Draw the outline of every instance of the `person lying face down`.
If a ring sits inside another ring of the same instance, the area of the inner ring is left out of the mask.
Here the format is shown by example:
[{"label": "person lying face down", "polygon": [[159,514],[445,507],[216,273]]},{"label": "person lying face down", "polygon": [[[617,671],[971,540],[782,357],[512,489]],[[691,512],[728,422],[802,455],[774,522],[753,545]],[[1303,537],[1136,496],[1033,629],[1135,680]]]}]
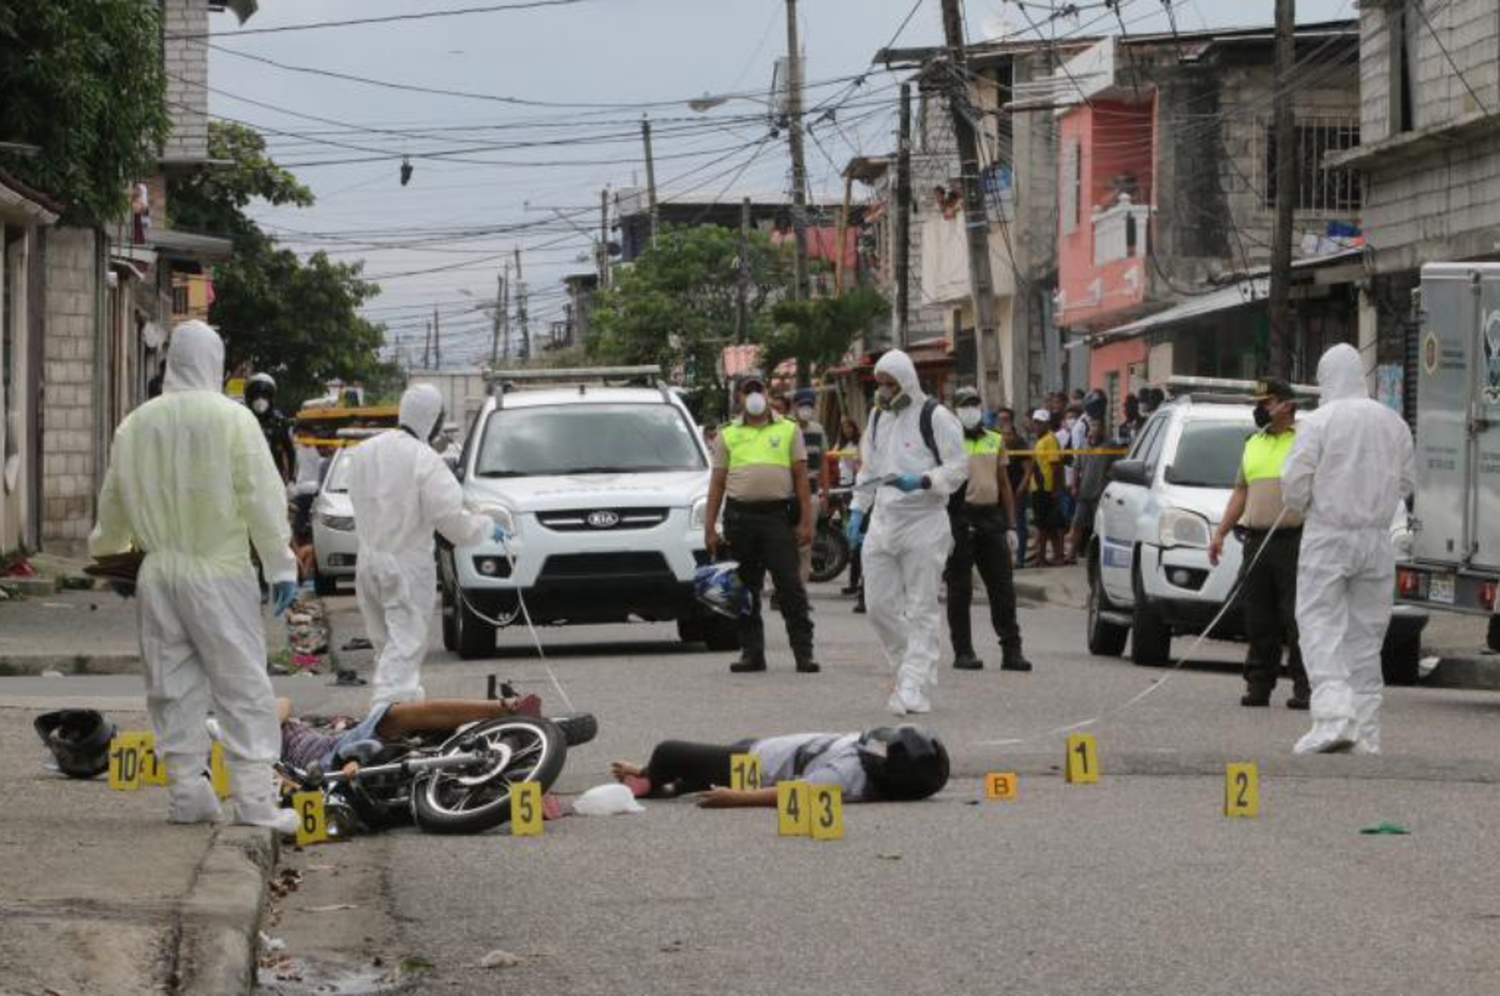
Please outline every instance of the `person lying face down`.
[{"label": "person lying face down", "polygon": [[[697,793],[700,807],[717,808],[776,805],[776,783],[791,780],[839,786],[846,801],[912,801],[927,798],[944,788],[949,776],[949,757],[939,737],[923,727],[904,725],[843,734],[808,733],[744,740],[726,746],[670,740],[658,743],[645,767],[618,760],[611,765],[612,774],[638,797],[668,798],[687,793]],[[753,790],[729,789],[731,756],[738,753],[754,753],[760,760],[761,788]]]}]

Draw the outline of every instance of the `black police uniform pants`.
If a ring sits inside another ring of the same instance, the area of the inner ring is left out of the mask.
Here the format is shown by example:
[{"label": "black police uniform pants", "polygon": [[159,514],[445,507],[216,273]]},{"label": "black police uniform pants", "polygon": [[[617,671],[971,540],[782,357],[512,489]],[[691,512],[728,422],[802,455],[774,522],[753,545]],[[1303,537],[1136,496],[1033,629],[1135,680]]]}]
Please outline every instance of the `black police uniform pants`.
[{"label": "black police uniform pants", "polygon": [[977,566],[988,595],[992,625],[1006,656],[1020,653],[1021,639],[1017,618],[1011,554],[1006,540],[1007,522],[999,506],[965,506],[959,511],[949,513],[954,544],[945,569],[948,621],[955,654],[973,654],[970,613],[973,570]]},{"label": "black police uniform pants", "polygon": [[794,530],[787,520],[786,504],[776,503],[749,510],[731,505],[725,512],[725,537],[739,566],[737,574],[752,594],[752,613],[739,619],[739,632],[743,657],[748,660],[763,658],[765,646],[761,591],[767,572],[772,576],[792,651],[797,660],[810,660],[812,656],[813,632],[806,590],[801,577],[799,552]]},{"label": "black police uniform pants", "polygon": [[[1249,643],[1244,669],[1246,683],[1250,694],[1269,694],[1277,683],[1283,647],[1288,649],[1287,669],[1292,678],[1295,692],[1300,695],[1308,694],[1309,685],[1300,650],[1295,611],[1300,530],[1278,531],[1268,538],[1264,532],[1248,531],[1243,545],[1242,594],[1246,632]],[[1250,567],[1259,550],[1259,559]]]}]

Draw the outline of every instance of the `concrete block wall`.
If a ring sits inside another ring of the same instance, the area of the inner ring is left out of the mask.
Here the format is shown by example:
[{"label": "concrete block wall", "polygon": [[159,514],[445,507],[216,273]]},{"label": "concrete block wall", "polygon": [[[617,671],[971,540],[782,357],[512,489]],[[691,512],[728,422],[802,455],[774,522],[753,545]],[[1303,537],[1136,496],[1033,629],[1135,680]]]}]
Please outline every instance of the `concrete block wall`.
[{"label": "concrete block wall", "polygon": [[[1412,13],[1405,34],[1416,52],[1415,128],[1433,128],[1484,108],[1500,107],[1500,7],[1491,0],[1450,0],[1442,5],[1429,2],[1421,9],[1429,25]],[[1401,7],[1400,2],[1364,5],[1360,9],[1362,144],[1370,144],[1393,137],[1391,117],[1391,63],[1394,47],[1403,43],[1402,18],[1392,13]]]},{"label": "concrete block wall", "polygon": [[100,246],[98,233],[88,228],[58,227],[48,233],[46,261],[46,330],[43,355],[42,428],[42,537],[44,545],[85,541],[92,526],[94,508],[95,442],[95,353]]},{"label": "concrete block wall", "polygon": [[164,148],[166,158],[205,158],[207,154],[208,68],[206,37],[188,38],[183,35],[203,35],[209,30],[209,13],[207,0],[164,0],[164,50],[168,106],[173,122],[172,132]]}]

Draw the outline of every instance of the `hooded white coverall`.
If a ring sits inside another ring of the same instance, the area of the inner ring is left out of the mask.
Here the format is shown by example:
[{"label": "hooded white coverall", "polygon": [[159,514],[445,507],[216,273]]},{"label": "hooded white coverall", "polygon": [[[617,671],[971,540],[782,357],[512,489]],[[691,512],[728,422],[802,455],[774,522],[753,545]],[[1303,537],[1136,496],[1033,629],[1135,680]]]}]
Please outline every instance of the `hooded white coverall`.
[{"label": "hooded white coverall", "polygon": [[277,825],[271,765],[281,748],[272,687],[267,674],[258,582],[249,554],[253,543],[268,583],[296,582],[284,487],[255,415],[223,394],[223,344],[206,323],[191,321],[178,325],[172,334],[161,395],[131,412],[116,432],[89,549],[96,556],[125,552],[134,544],[146,553],[137,584],[140,646],[146,670],[147,704],[160,751],[171,779],[171,818],[185,823],[217,818],[218,805],[202,776],[211,744],[204,721],[211,703],[221,730],[237,820],[250,823]]},{"label": "hooded white coverall", "polygon": [[1407,424],[1393,411],[1369,397],[1358,351],[1346,343],[1330,348],[1319,361],[1317,376],[1322,398],[1317,409],[1299,420],[1296,440],[1283,466],[1282,495],[1285,507],[1305,513],[1298,569],[1296,615],[1303,655],[1312,689],[1312,730],[1295,745],[1298,753],[1348,750],[1379,752],[1378,713],[1382,690],[1381,651],[1393,603],[1394,561],[1390,538],[1391,512],[1414,488],[1413,442]]},{"label": "hooded white coverall", "polygon": [[[861,462],[852,507],[872,516],[862,552],[867,613],[898,680],[888,706],[898,714],[930,711],[927,689],[934,682],[940,651],[938,594],[942,573],[953,543],[947,510],[948,497],[967,481],[968,465],[961,424],[950,410],[940,407],[933,414],[931,429],[942,461],[938,463],[922,437],[920,422],[925,397],[910,358],[901,350],[892,350],[880,358],[875,371],[893,376],[911,402],[899,411],[882,411],[877,422],[874,412],[860,442]],[[905,492],[879,483],[885,476],[907,472],[927,475],[931,488]]]},{"label": "hooded white coverall", "polygon": [[443,413],[442,395],[429,383],[408,387],[400,402],[400,429],[384,432],[358,445],[349,455],[348,490],[357,526],[358,546],[356,589],[359,605],[376,657],[372,706],[424,699],[419,673],[427,650],[429,627],[436,603],[435,530],[457,547],[472,546],[492,536],[496,525],[490,518],[464,510],[462,489],[454,474],[428,442]]}]

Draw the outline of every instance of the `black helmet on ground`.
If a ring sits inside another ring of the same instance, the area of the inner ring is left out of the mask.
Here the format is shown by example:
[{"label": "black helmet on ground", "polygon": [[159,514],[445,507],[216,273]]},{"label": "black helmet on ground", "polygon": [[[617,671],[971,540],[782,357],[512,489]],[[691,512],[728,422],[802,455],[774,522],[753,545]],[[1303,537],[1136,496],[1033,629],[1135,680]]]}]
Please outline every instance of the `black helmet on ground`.
[{"label": "black helmet on ground", "polygon": [[862,735],[858,744],[861,761],[874,795],[884,799],[899,801],[914,801],[929,797],[942,789],[949,778],[950,764],[947,752],[940,740],[931,730],[913,725],[873,728]]},{"label": "black helmet on ground", "polygon": [[85,709],[65,709],[44,714],[35,718],[34,727],[56,759],[60,771],[72,778],[86,779],[95,777],[108,769],[109,744],[116,732],[116,727],[95,710]]}]

